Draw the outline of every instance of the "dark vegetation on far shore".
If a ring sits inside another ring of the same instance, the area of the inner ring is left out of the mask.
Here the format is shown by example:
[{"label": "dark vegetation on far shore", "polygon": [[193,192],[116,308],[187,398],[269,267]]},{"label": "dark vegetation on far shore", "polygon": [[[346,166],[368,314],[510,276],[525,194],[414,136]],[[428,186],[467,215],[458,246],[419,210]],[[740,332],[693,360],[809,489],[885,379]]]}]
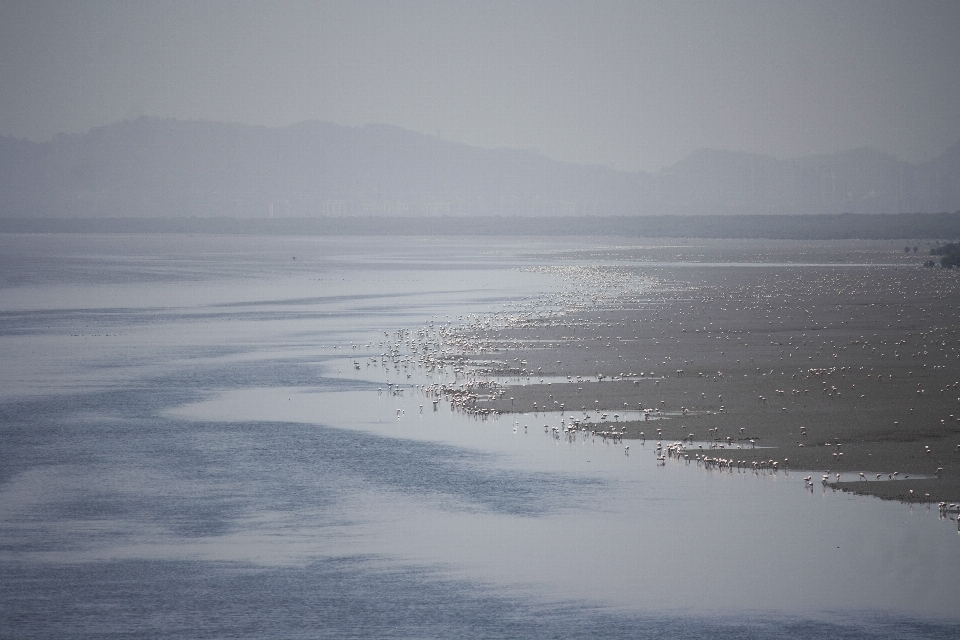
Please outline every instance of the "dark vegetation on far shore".
[{"label": "dark vegetation on far shore", "polygon": [[[960,243],[946,243],[946,244],[935,247],[930,250],[931,255],[941,256],[939,263],[942,268],[949,268],[960,267]],[[927,266],[933,266],[933,261],[929,261]]]},{"label": "dark vegetation on far shore", "polygon": [[[196,233],[262,235],[341,236],[507,236],[530,237],[557,236],[616,236],[620,237],[814,240],[861,239],[865,240],[912,239],[950,240],[960,238],[960,214],[953,213],[781,215],[705,215],[536,217],[456,216],[418,217],[359,216],[295,218],[218,218],[184,217],[144,218],[0,218],[0,233]],[[944,245],[944,260],[957,265],[960,258],[956,243]]]}]

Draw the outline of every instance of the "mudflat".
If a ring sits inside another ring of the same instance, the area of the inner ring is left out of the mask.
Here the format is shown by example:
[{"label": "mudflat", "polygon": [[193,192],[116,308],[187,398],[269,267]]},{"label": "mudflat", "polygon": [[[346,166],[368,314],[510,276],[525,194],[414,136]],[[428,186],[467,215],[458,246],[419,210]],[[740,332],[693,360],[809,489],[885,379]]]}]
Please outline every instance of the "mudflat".
[{"label": "mudflat", "polygon": [[503,315],[498,323],[467,324],[450,337],[464,357],[485,363],[487,375],[520,376],[530,382],[475,401],[478,407],[503,413],[561,411],[590,425],[595,432],[616,429],[623,437],[672,442],[688,439],[687,452],[725,458],[747,466],[764,463],[826,475],[830,487],[904,501],[960,502],[960,343],[957,332],[960,309],[959,271],[925,267],[930,243],[840,241],[821,243],[689,240],[566,253],[559,257],[578,260],[583,266],[567,270],[574,287],[556,301],[563,313]]}]

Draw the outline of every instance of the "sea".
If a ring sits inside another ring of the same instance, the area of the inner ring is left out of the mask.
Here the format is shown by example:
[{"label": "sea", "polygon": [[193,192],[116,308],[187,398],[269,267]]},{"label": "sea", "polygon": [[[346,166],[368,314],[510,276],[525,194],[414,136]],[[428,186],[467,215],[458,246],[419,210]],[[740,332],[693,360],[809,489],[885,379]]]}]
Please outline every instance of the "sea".
[{"label": "sea", "polygon": [[[410,335],[489,320],[566,314],[584,262],[572,257],[610,244],[601,239],[263,237],[202,235],[1,234],[0,256],[0,638],[960,638],[960,536],[956,519],[940,517],[936,506],[901,504],[805,486],[802,472],[724,473],[673,460],[657,465],[652,443],[557,437],[558,415],[475,415],[432,400],[430,384],[460,385],[472,379],[468,369],[418,365]],[[641,264],[617,282],[637,294],[648,284]],[[502,384],[538,382],[520,377]]]}]

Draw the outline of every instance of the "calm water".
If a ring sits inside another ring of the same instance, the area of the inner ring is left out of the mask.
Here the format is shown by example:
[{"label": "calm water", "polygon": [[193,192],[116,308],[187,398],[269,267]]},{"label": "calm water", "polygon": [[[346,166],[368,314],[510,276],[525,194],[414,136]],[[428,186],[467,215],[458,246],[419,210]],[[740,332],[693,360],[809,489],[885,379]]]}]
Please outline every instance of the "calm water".
[{"label": "calm water", "polygon": [[605,637],[910,637],[956,638],[960,632],[960,544],[957,525],[929,509],[803,488],[802,475],[725,474],[673,463],[657,467],[651,445],[624,447],[591,440],[556,441],[542,430],[557,416],[508,416],[482,421],[433,406],[415,387],[393,396],[384,382],[412,385],[453,379],[453,373],[399,372],[366,362],[383,351],[384,333],[493,311],[545,308],[544,300],[572,286],[555,274],[528,270],[538,252],[579,247],[573,243],[533,245],[492,241],[125,236],[0,236],[0,637],[404,637]]}]

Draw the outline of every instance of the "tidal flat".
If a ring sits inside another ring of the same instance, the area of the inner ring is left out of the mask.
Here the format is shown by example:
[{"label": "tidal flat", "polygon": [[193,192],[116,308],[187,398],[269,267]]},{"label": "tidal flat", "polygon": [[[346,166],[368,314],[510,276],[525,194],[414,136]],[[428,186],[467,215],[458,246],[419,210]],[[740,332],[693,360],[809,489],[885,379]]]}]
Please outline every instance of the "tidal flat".
[{"label": "tidal flat", "polygon": [[[960,502],[960,346],[957,311],[960,306],[958,271],[920,266],[929,252],[905,251],[902,242],[850,242],[823,243],[677,241],[673,246],[623,247],[564,253],[565,258],[582,260],[584,266],[567,271],[577,291],[559,302],[564,314],[514,315],[510,321],[465,326],[452,338],[469,358],[490,358],[484,373],[495,378],[526,380],[505,393],[476,399],[477,407],[501,413],[563,412],[597,434],[631,440],[691,443],[684,448],[691,459],[710,457],[742,469],[772,466],[814,472],[817,483],[846,491],[911,502]],[[629,285],[640,278],[646,283],[640,290]]]}]

